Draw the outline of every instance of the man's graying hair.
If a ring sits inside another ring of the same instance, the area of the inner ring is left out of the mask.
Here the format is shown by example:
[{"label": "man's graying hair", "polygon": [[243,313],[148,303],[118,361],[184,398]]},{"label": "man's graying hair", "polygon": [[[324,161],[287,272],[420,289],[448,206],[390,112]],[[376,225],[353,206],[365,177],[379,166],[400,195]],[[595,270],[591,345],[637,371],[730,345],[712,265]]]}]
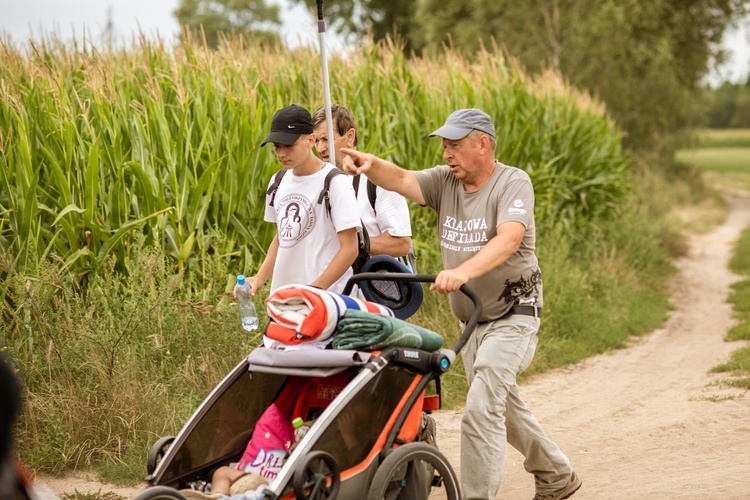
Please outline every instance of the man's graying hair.
[{"label": "man's graying hair", "polygon": [[[353,128],[355,130],[354,147],[356,147],[358,142],[358,135],[355,121],[351,113],[344,107],[333,103],[332,103],[331,108],[332,119],[338,135],[343,136],[348,130]],[[315,128],[321,123],[326,121],[325,107],[320,107],[312,116],[313,127]]]},{"label": "man's graying hair", "polygon": [[496,139],[491,136],[481,131],[475,129],[468,134],[471,139],[473,144],[477,143],[482,135],[486,135],[490,143],[490,149],[494,152],[496,149]]}]

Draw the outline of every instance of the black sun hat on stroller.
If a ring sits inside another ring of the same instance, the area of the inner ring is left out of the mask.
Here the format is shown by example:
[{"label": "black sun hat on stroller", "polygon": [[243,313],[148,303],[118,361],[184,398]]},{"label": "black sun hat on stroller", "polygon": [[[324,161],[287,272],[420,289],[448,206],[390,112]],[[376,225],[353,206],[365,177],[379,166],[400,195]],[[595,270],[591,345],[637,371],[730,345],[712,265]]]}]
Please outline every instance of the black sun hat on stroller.
[{"label": "black sun hat on stroller", "polygon": [[[359,286],[366,300],[386,306],[391,309],[396,317],[403,320],[412,316],[421,306],[424,296],[424,292],[420,283],[416,282],[388,281],[384,280],[370,281],[361,281]],[[375,272],[410,273],[409,269],[395,258],[385,255],[379,255],[370,259],[362,266],[361,273]]]}]

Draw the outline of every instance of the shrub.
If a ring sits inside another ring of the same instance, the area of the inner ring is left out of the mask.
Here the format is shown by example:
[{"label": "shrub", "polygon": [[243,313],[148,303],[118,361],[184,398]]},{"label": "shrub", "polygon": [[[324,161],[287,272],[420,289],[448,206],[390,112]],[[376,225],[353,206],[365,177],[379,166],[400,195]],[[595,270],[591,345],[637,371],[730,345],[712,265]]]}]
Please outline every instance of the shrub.
[{"label": "shrub", "polygon": [[[65,469],[121,463],[132,471],[132,480],[142,478],[145,452],[158,437],[176,433],[206,394],[241,359],[237,353],[247,352],[258,343],[259,335],[249,336],[240,327],[236,306],[224,288],[207,290],[200,297],[182,273],[174,274],[164,255],[154,248],[143,246],[143,237],[134,241],[126,275],[110,265],[83,290],[78,286],[75,277],[46,261],[39,262],[32,279],[16,273],[8,282],[8,299],[1,315],[9,328],[8,347],[18,365],[27,396],[18,439],[23,459],[41,471],[58,473]],[[226,282],[225,259],[211,259],[204,268],[218,282]]]}]

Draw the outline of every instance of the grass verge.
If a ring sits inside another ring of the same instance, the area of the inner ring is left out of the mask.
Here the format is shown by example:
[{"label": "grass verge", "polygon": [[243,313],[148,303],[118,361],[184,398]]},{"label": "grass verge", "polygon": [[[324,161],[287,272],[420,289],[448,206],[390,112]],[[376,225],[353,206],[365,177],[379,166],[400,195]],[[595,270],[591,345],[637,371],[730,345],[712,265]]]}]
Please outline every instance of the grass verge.
[{"label": "grass verge", "polygon": [[[696,166],[705,173],[710,183],[723,191],[732,192],[740,190],[743,197],[750,188],[750,129],[745,129],[707,130],[699,136],[699,148],[677,152],[677,159]],[[732,285],[732,292],[727,300],[733,305],[734,315],[738,321],[728,332],[725,338],[727,341],[750,340],[750,227],[743,231],[738,239],[729,266],[733,272],[746,278]],[[750,390],[750,346],[735,350],[728,362],[717,365],[711,371],[715,373],[725,373],[731,377],[716,382],[720,385]]]},{"label": "grass verge", "polygon": [[750,129],[710,129],[699,133],[696,147],[678,151],[676,155],[676,161],[693,165],[710,176],[711,184],[724,189],[750,189],[750,145]]},{"label": "grass verge", "polygon": [[[742,232],[736,244],[732,258],[729,264],[730,269],[735,273],[746,278],[733,284],[731,293],[728,300],[733,306],[734,316],[738,321],[728,332],[725,339],[729,341],[750,340],[750,226]],[[729,386],[750,390],[750,346],[746,346],[733,352],[729,361],[716,366],[711,371],[715,373],[726,373],[732,377],[723,380],[719,383]]]},{"label": "grass verge", "polygon": [[74,493],[63,494],[60,500],[125,500],[125,498],[112,492],[102,492],[100,491],[96,493],[81,493],[76,490]]},{"label": "grass verge", "polygon": [[695,164],[703,168],[709,168],[717,172],[726,174],[739,172],[744,173],[750,172],[750,147],[723,147],[719,148],[704,148],[679,151],[677,157],[678,161]]},{"label": "grass verge", "polygon": [[724,148],[741,147],[750,148],[750,129],[707,129],[698,134],[698,144],[700,148]]},{"label": "grass verge", "polygon": [[[17,447],[24,462],[38,472],[60,475],[75,469],[95,469],[109,483],[130,484],[143,480],[148,449],[160,436],[175,435],[208,392],[239,360],[241,355],[257,345],[260,333],[252,337],[241,333],[236,306],[223,286],[205,289],[198,295],[194,286],[181,274],[175,274],[164,255],[154,248],[142,246],[143,239],[133,247],[135,257],[124,276],[111,267],[85,290],[78,289],[77,280],[49,262],[40,262],[30,278],[15,274],[6,282],[7,301],[0,303],[3,326],[9,334],[5,348],[17,364],[25,395],[24,410],[17,427]],[[217,258],[205,263],[213,283],[227,283],[225,261]]]}]

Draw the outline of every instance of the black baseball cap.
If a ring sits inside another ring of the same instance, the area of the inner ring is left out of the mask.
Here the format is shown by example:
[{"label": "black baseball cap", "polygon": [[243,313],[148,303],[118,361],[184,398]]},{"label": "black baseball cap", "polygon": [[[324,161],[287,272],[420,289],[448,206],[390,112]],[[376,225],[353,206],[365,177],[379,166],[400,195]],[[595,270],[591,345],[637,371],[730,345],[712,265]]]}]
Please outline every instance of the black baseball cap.
[{"label": "black baseball cap", "polygon": [[312,118],[309,112],[304,108],[295,104],[292,104],[283,108],[276,112],[272,120],[271,131],[264,141],[261,145],[262,146],[270,142],[282,144],[288,146],[294,144],[301,135],[313,134],[313,127]]}]

